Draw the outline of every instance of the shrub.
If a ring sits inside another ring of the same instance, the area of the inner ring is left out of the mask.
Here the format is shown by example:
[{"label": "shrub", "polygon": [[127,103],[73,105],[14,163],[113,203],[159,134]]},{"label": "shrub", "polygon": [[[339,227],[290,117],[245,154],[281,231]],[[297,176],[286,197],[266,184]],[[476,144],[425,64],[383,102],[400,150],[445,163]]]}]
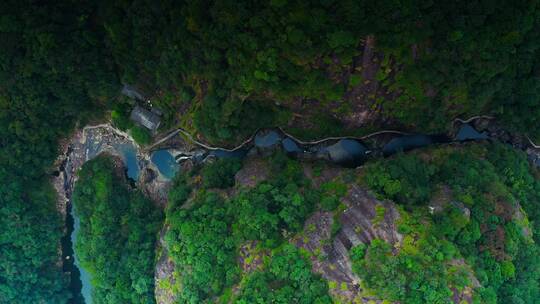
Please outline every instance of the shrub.
[{"label": "shrub", "polygon": [[235,174],[241,169],[242,165],[242,161],[238,159],[234,158],[222,158],[215,161],[204,166],[201,172],[203,179],[203,185],[207,188],[224,188],[233,187],[235,180]]},{"label": "shrub", "polygon": [[135,126],[129,131],[131,131],[131,135],[135,141],[136,142],[140,145],[147,145],[151,143],[152,137],[148,129],[145,128],[140,126]]}]

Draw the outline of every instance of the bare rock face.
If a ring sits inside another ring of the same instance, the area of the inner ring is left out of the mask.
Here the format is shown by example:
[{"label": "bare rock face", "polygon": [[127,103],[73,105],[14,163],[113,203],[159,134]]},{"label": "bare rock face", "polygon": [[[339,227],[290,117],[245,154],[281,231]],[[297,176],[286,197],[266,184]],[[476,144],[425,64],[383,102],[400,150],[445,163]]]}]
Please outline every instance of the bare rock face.
[{"label": "bare rock face", "polygon": [[527,154],[529,159],[535,166],[535,167],[540,168],[540,149],[530,148],[529,147],[526,151]]},{"label": "bare rock face", "polygon": [[155,292],[156,302],[159,304],[174,304],[176,299],[175,292],[173,288],[175,286],[174,267],[174,263],[169,257],[166,244],[165,245],[164,236],[167,230],[167,227],[164,227],[160,233],[160,236],[158,244],[158,250],[159,254],[155,272],[154,276],[155,284]]},{"label": "bare rock face", "polygon": [[235,184],[243,188],[251,188],[255,187],[258,183],[267,179],[269,175],[269,171],[268,164],[263,160],[259,158],[249,158],[245,160],[245,161],[243,166],[241,170],[236,173],[235,178]]},{"label": "bare rock face", "polygon": [[[397,232],[396,222],[399,218],[399,213],[394,203],[386,201],[380,201],[370,194],[364,189],[357,185],[353,184],[350,189],[348,194],[344,201],[348,208],[343,214],[340,219],[344,229],[354,230],[360,242],[356,241],[352,243],[353,247],[361,242],[368,244],[374,239],[382,239],[391,244],[402,242],[402,235]],[[377,215],[377,208],[385,211],[382,217]]]},{"label": "bare rock face", "polygon": [[312,181],[314,187],[316,188],[320,187],[323,183],[331,180],[337,177],[345,169],[338,167],[328,166],[324,167],[321,171],[316,173],[313,166],[305,163],[303,165],[303,170],[306,177]]},{"label": "bare rock face", "polygon": [[156,170],[158,169],[152,169],[148,167],[144,168],[141,172],[141,176],[138,180],[137,186],[143,193],[153,201],[157,203],[161,206],[165,206],[167,204],[167,200],[168,192],[171,186],[171,181],[160,178]]},{"label": "bare rock face", "polygon": [[244,273],[250,273],[256,270],[261,268],[263,264],[263,257],[267,256],[268,254],[267,250],[261,250],[263,251],[257,249],[257,245],[258,241],[248,241],[240,246],[239,251],[238,259],[238,263],[240,267]]},{"label": "bare rock face", "polygon": [[[360,280],[352,271],[352,264],[348,253],[351,248],[362,243],[368,244],[375,239],[382,239],[389,243],[394,244],[401,242],[403,237],[397,232],[396,221],[399,217],[399,213],[394,204],[390,202],[379,201],[366,191],[354,183],[350,188],[347,195],[342,201],[347,208],[338,216],[334,216],[331,212],[317,212],[306,221],[303,237],[299,237],[293,241],[296,245],[307,250],[313,254],[312,263],[315,272],[319,273],[330,282],[330,291],[335,297],[347,302],[356,301],[362,303],[381,303],[378,299],[366,294],[360,285]],[[339,232],[332,232],[332,226],[340,227]],[[339,224],[333,222],[337,220]]]}]

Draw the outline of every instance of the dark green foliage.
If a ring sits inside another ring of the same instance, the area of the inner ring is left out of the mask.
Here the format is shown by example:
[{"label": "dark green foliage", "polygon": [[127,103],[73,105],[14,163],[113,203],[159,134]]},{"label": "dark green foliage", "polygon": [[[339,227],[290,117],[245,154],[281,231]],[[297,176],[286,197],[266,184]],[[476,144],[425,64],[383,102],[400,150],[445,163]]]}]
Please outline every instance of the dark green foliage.
[{"label": "dark green foliage", "polygon": [[234,186],[236,172],[241,169],[242,165],[242,161],[238,159],[234,158],[224,158],[222,159],[218,159],[214,162],[206,165],[202,168],[201,173],[203,180],[203,185],[207,188],[226,188]]},{"label": "dark green foliage", "polygon": [[310,128],[301,127],[297,128],[287,128],[287,131],[296,137],[301,139],[310,140],[323,138],[329,136],[341,136],[353,134],[349,130],[345,129],[343,123],[333,115],[327,111],[315,113],[311,120],[314,122],[314,126]]},{"label": "dark green foliage", "polygon": [[151,135],[149,130],[141,126],[133,126],[130,131],[131,135],[135,141],[136,142],[140,145],[147,145],[151,143],[152,139],[152,135]]},{"label": "dark green foliage", "polygon": [[320,189],[321,191],[320,205],[323,210],[328,211],[334,210],[340,203],[340,199],[346,194],[347,190],[347,185],[339,181],[330,181],[332,182],[327,182],[321,185]]},{"label": "dark green foliage", "polygon": [[[437,128],[442,128],[446,121],[457,115],[469,115],[488,110],[508,120],[511,125],[524,131],[536,130],[539,122],[530,116],[538,117],[538,99],[533,97],[537,93],[534,72],[538,64],[537,56],[540,45],[537,32],[539,8],[537,2],[522,1],[501,3],[473,1],[454,1],[450,2],[435,2],[424,5],[411,4],[403,14],[392,14],[392,7],[379,2],[368,5],[379,20],[374,24],[379,34],[375,34],[381,47],[389,54],[394,55],[399,63],[404,63],[402,74],[396,77],[393,87],[403,89],[404,93],[399,99],[385,104],[393,115],[405,122]],[[411,45],[417,45],[417,59],[413,60]],[[426,97],[424,91],[434,89],[433,97]],[[518,111],[528,118],[521,119]],[[419,22],[423,23],[421,27],[417,26]]]},{"label": "dark green foliage", "polygon": [[155,247],[157,234],[161,226],[161,212],[139,193],[128,190],[126,186],[114,172],[115,166],[111,159],[102,156],[85,164],[79,173],[79,178],[74,190],[73,199],[75,211],[80,220],[81,227],[76,242],[76,253],[81,261],[81,265],[88,271],[92,279],[93,297],[93,303],[155,303],[154,290],[154,275]]},{"label": "dark green foliage", "polygon": [[449,264],[456,257],[457,249],[452,243],[437,237],[432,228],[427,217],[423,214],[415,212],[411,214],[403,213],[400,221],[401,227],[407,226],[407,231],[400,229],[404,236],[402,246],[397,253],[391,245],[380,239],[373,240],[369,246],[362,244],[351,249],[350,256],[353,263],[353,269],[364,281],[368,287],[374,289],[383,299],[405,303],[451,303],[452,287],[460,290],[470,282],[466,269],[462,266]]},{"label": "dark green foliage", "polygon": [[502,180],[508,187],[522,207],[523,207],[533,224],[535,241],[540,242],[540,208],[538,208],[540,200],[540,180],[536,178],[530,173],[528,161],[524,153],[516,151],[510,147],[505,145],[495,145],[488,155],[488,159],[494,166]]},{"label": "dark green foliage", "polygon": [[222,98],[216,94],[209,94],[205,98],[197,112],[195,113],[194,120],[197,130],[211,139],[217,141],[230,141],[235,139],[249,136],[258,128],[275,126],[280,123],[279,118],[279,109],[273,106],[270,101],[230,99],[226,99]]},{"label": "dark green foliage", "polygon": [[54,189],[49,185],[51,166],[58,153],[57,141],[71,132],[77,120],[81,119],[81,124],[101,115],[105,107],[101,101],[110,98],[117,88],[117,82],[102,47],[103,33],[93,24],[96,7],[94,2],[84,6],[75,5],[70,1],[41,2],[8,0],[0,2],[0,98],[0,228],[0,303],[66,303],[70,297],[67,287],[67,278],[62,272],[61,258],[59,252],[63,220],[58,211]]},{"label": "dark green foliage", "polygon": [[[539,261],[531,256],[540,247],[533,240],[537,240],[538,226],[533,219],[533,239],[523,232],[530,229],[526,218],[535,219],[538,215],[538,179],[533,176],[526,159],[525,155],[501,144],[492,144],[484,146],[471,146],[461,150],[443,149],[431,149],[429,157],[409,156],[399,156],[393,159],[368,165],[366,180],[369,186],[384,198],[396,199],[399,203],[409,205],[409,209],[414,210],[425,207],[412,207],[401,193],[401,185],[407,185],[407,193],[427,193],[425,197],[416,203],[428,202],[430,195],[425,189],[440,189],[448,187],[455,202],[448,202],[444,211],[433,216],[432,228],[428,233],[435,238],[450,241],[467,263],[472,266],[475,276],[483,286],[476,290],[478,300],[484,303],[533,303],[540,298],[540,272],[520,273],[520,268],[529,267],[534,270],[540,267]],[[395,289],[379,285],[380,279],[370,272],[358,269],[367,278],[372,278],[371,285],[383,294],[408,301],[415,298],[409,290],[400,295],[391,292]],[[363,263],[369,267],[373,263],[394,265],[395,259],[399,260],[402,252],[388,260],[377,261],[371,260],[382,255],[385,248],[377,245],[373,257],[368,254]],[[421,170],[412,171],[400,165],[409,161],[415,164],[415,168],[429,168],[430,178],[425,180]],[[409,233],[419,230],[408,225],[400,224],[401,233]],[[423,183],[410,183],[412,176],[418,177]],[[426,255],[429,250],[437,252],[437,248],[419,250]],[[523,208],[525,214],[515,215],[521,213],[518,204]],[[417,172],[416,175],[408,175],[404,172]],[[402,281],[394,283],[401,286]],[[398,189],[393,192],[387,189]]]},{"label": "dark green foliage", "polygon": [[0,237],[0,303],[66,303],[70,295],[66,288],[67,278],[63,276],[61,267],[57,263],[62,258],[58,255],[59,241],[62,236],[62,220],[55,207],[55,197],[52,188],[43,182],[37,181],[32,182],[26,179],[22,179],[11,172],[3,171],[11,168],[6,166],[0,169],[0,177],[3,182],[0,188],[0,211],[3,215],[0,219],[1,230]]},{"label": "dark green foliage", "polygon": [[341,230],[342,228],[342,224],[339,218],[339,214],[341,213],[335,213],[334,216],[331,227],[331,239],[334,239]]},{"label": "dark green foliage", "polygon": [[177,208],[182,206],[187,200],[192,191],[192,190],[188,183],[188,179],[190,178],[187,174],[183,173],[179,173],[174,176],[173,184],[168,194],[168,204],[167,206],[170,211],[174,210]]},{"label": "dark green foliage", "polygon": [[133,123],[130,119],[130,111],[132,108],[131,104],[125,103],[118,103],[114,105],[113,110],[111,113],[111,119],[114,125],[114,126],[123,131],[127,131],[129,129],[133,127]]},{"label": "dark green foliage", "polygon": [[304,176],[302,167],[300,162],[292,160],[282,153],[275,153],[269,160],[271,172],[270,180],[259,184],[255,188],[241,192],[237,197],[232,200],[231,212],[238,215],[234,228],[235,235],[242,239],[265,241],[267,246],[275,246],[282,238],[282,234],[286,235],[300,230],[306,217],[313,211],[320,196],[318,192],[312,188],[309,182]]},{"label": "dark green foliage", "polygon": [[[285,240],[284,236],[288,236],[301,229],[306,218],[316,205],[318,193],[311,188],[303,176],[299,163],[291,160],[280,154],[273,157],[276,161],[271,181],[263,182],[251,189],[245,189],[226,200],[208,188],[225,187],[222,179],[215,179],[215,173],[232,168],[228,175],[232,186],[232,177],[240,163],[229,160],[208,164],[201,170],[202,182],[197,182],[198,178],[190,178],[186,172],[175,178],[174,184],[169,194],[169,200],[172,205],[167,210],[167,221],[170,226],[166,239],[170,255],[175,262],[178,275],[181,279],[180,303],[200,303],[220,295],[238,281],[240,275],[237,263],[237,248],[249,241],[256,241],[263,248],[277,248]],[[301,295],[305,296],[308,302],[317,298],[327,299],[325,285],[317,279],[312,278],[309,265],[289,248],[285,250],[284,265],[274,265],[276,273],[258,274],[248,280],[254,287],[261,285],[268,289],[269,280],[282,282],[283,288],[274,294],[268,293],[265,297],[274,297],[280,294],[288,299]],[[293,264],[278,274],[278,267],[285,267],[285,263],[297,261]],[[189,198],[192,191],[198,191],[194,198]],[[315,288],[309,291],[301,290],[309,286]],[[283,277],[288,270],[296,272]],[[191,189],[198,186],[203,186],[196,190]],[[273,265],[281,260],[269,264]]]},{"label": "dark green foliage", "polygon": [[[356,67],[368,35],[372,37],[376,63],[382,67],[376,70],[379,90],[367,99],[382,103],[384,114],[412,127],[427,130],[443,130],[454,117],[489,113],[497,116],[513,129],[538,137],[540,111],[538,69],[540,62],[540,35],[537,30],[540,24],[538,1],[490,2],[458,0],[450,2],[341,1],[321,2],[287,1],[276,5],[271,1],[195,1],[187,2],[138,0],[130,2],[109,1],[100,3],[99,20],[106,33],[107,45],[123,81],[132,82],[142,79],[173,98],[160,99],[160,107],[167,110],[168,122],[192,95],[199,104],[195,121],[197,130],[213,140],[231,140],[260,125],[277,123],[270,113],[260,110],[277,101],[287,106],[300,98],[322,112],[327,111],[328,102],[343,101],[348,77],[342,77]],[[336,129],[323,127],[338,125],[309,114],[314,128],[331,135]],[[193,88],[195,95],[186,93],[186,87]],[[350,83],[360,83],[357,77],[351,77]]]},{"label": "dark green foliage", "polygon": [[540,298],[537,296],[540,295],[540,287],[538,282],[540,281],[540,250],[539,246],[532,244],[523,244],[520,249],[516,261],[515,277],[511,279],[508,283],[501,287],[500,292],[499,290],[500,303],[521,304],[529,303],[534,304],[540,303]]},{"label": "dark green foliage", "polygon": [[331,299],[328,295],[328,288],[326,283],[311,272],[311,265],[300,253],[293,245],[288,244],[274,252],[269,262],[265,264],[265,269],[249,275],[240,292],[238,297],[232,302],[237,304],[272,303],[297,303],[314,304],[332,303]]},{"label": "dark green foliage", "polygon": [[392,253],[392,246],[380,240],[374,240],[367,249],[365,258],[354,259],[362,255],[352,255],[354,271],[364,280],[367,286],[376,290],[378,295],[385,299],[402,303],[451,303],[450,298],[452,293],[448,286],[447,278],[450,274],[449,267],[444,265],[448,258],[441,254],[438,247],[427,247],[419,248],[418,254],[401,253],[395,257]]},{"label": "dark green foliage", "polygon": [[388,160],[380,160],[367,167],[364,178],[368,186],[388,198],[403,204],[421,204],[426,202],[430,197],[433,190],[432,178],[435,173],[434,169],[414,155],[404,155]]},{"label": "dark green foliage", "polygon": [[453,241],[461,231],[461,230],[467,226],[469,220],[464,213],[462,209],[456,206],[449,206],[442,212],[436,215],[434,218],[436,224],[436,229],[438,229],[440,234]]},{"label": "dark green foliage", "polygon": [[[92,1],[75,4],[71,1],[6,1],[0,3],[0,211],[1,242],[0,257],[0,303],[65,303],[69,298],[58,262],[58,240],[62,232],[51,189],[47,186],[49,169],[58,152],[57,140],[70,134],[74,126],[99,119],[118,90],[120,80],[127,83],[145,82],[164,99],[157,104],[165,110],[165,123],[173,126],[181,109],[192,109],[194,125],[199,132],[214,141],[229,141],[249,134],[257,127],[280,124],[289,119],[289,112],[280,107],[301,103],[303,108],[320,107],[315,113],[328,112],[329,103],[343,99],[345,85],[343,80],[361,56],[361,41],[372,34],[381,64],[389,69],[378,70],[379,88],[395,93],[381,101],[384,118],[393,117],[403,124],[424,129],[443,129],[453,117],[492,113],[510,128],[539,138],[539,71],[540,23],[538,1],[448,1],[395,3],[391,1],[193,1],[182,3],[174,1]],[[473,162],[466,155],[452,156],[448,165],[434,175],[415,160],[374,171],[369,184],[380,194],[411,206],[424,203],[438,182],[448,183],[457,198],[472,209],[471,222],[462,229],[444,229],[443,234],[459,241],[463,255],[476,257],[479,246],[493,248],[489,237],[501,229],[510,236],[503,246],[510,257],[498,256],[501,250],[485,254],[470,263],[486,270],[484,298],[495,299],[500,281],[517,283],[535,281],[509,277],[509,260],[520,270],[515,254],[524,243],[514,238],[516,230],[502,214],[494,214],[488,192],[499,200],[522,204],[537,232],[539,225],[537,204],[540,187],[522,168],[524,158],[493,150],[495,159]],[[335,131],[342,126],[331,113],[321,119],[314,115],[320,134]],[[287,164],[286,178],[274,181],[272,186],[282,190],[299,170]],[[123,109],[113,116],[115,125],[126,129],[131,126]],[[134,135],[141,144],[150,142],[148,134],[136,128]],[[180,202],[187,193],[179,190],[173,197]],[[326,199],[326,208],[334,207],[336,200]],[[536,297],[523,294],[523,302]],[[518,303],[519,292],[510,300]],[[521,290],[536,290],[528,285]],[[293,223],[303,216],[293,216]]]},{"label": "dark green foliage", "polygon": [[221,198],[214,193],[202,192],[196,199],[193,207],[186,209],[179,209],[171,210],[167,216],[167,220],[170,226],[166,236],[169,252],[176,265],[176,270],[181,276],[182,291],[179,295],[180,303],[200,303],[210,297],[220,294],[225,286],[230,286],[237,278],[239,271],[235,258],[235,252],[236,244],[230,233],[232,217],[228,216],[226,206]]},{"label": "dark green foliage", "polygon": [[307,179],[305,178],[302,166],[300,162],[292,160],[283,152],[277,152],[269,158],[271,173],[272,182],[279,185],[284,186],[289,183],[294,183],[300,185],[307,184]]},{"label": "dark green foliage", "polygon": [[234,226],[233,232],[237,238],[241,239],[266,241],[267,246],[275,245],[281,238],[283,233],[290,233],[298,231],[303,227],[303,223],[308,214],[312,211],[315,205],[317,196],[308,189],[301,189],[298,185],[291,183],[284,186],[279,186],[266,183],[262,183],[252,190],[243,192],[234,199],[231,203],[231,211],[237,215],[237,220]]},{"label": "dark green foliage", "polygon": [[363,259],[364,259],[366,253],[367,247],[365,244],[361,243],[360,244],[356,246],[351,248],[349,254],[351,258],[352,261],[359,261]]}]

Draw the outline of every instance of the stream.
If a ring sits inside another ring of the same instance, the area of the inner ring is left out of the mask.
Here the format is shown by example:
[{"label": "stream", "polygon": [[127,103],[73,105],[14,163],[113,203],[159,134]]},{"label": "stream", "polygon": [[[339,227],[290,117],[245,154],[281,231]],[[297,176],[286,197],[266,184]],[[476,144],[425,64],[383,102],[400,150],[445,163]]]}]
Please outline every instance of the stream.
[{"label": "stream", "polygon": [[76,172],[85,162],[94,158],[102,153],[108,153],[119,157],[126,167],[125,174],[133,186],[140,176],[142,157],[139,152],[139,148],[134,144],[132,140],[119,132],[115,133],[109,126],[85,128],[74,136],[59,170],[57,182],[63,184],[56,189],[62,188],[66,203],[66,233],[62,239],[63,266],[64,272],[69,273],[70,279],[70,290],[73,296],[69,303],[75,304],[92,303],[92,290],[91,275],[80,264],[75,249],[75,245],[80,226],[80,221],[71,198],[76,177]]},{"label": "stream", "polygon": [[[227,149],[208,146],[195,140],[190,135],[186,138],[205,150],[202,154],[189,156],[184,153],[175,156],[176,162],[181,162],[190,159],[196,163],[203,162],[209,158],[243,158],[249,155],[259,153],[269,150],[282,150],[292,157],[308,160],[320,159],[325,160],[344,167],[356,167],[361,165],[370,157],[385,157],[419,148],[425,147],[429,145],[490,139],[485,132],[480,133],[474,127],[467,123],[463,123],[455,135],[437,134],[430,135],[422,134],[407,134],[394,131],[378,132],[372,137],[386,137],[386,143],[378,147],[370,147],[363,138],[349,137],[336,137],[310,142],[301,141],[279,129],[261,129],[250,139],[234,149]],[[366,140],[373,136],[365,136]],[[160,169],[160,171],[167,171],[167,169]]]}]

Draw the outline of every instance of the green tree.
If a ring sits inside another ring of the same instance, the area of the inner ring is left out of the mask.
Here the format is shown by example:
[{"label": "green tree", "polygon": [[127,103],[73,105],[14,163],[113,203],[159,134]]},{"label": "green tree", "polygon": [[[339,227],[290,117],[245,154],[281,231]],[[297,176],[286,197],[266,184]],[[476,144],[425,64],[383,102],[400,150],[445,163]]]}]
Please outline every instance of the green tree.
[{"label": "green tree", "polygon": [[84,165],[79,173],[79,179],[76,184],[73,195],[74,208],[76,214],[80,219],[81,226],[74,249],[80,260],[82,267],[89,272],[92,278],[93,298],[93,303],[154,303],[154,269],[156,237],[161,225],[161,213],[147,198],[143,197],[141,193],[129,190],[123,180],[114,173],[115,166],[112,160],[104,156],[100,156]]}]

